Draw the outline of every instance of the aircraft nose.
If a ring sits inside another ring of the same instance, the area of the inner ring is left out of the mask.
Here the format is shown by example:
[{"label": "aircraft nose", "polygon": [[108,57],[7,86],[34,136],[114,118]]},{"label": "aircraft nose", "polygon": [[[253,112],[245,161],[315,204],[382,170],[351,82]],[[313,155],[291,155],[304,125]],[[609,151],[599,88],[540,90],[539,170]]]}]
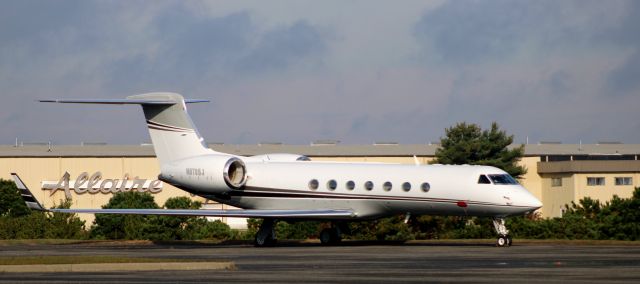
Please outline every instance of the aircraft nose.
[{"label": "aircraft nose", "polygon": [[523,206],[530,208],[532,210],[536,210],[542,207],[543,205],[541,201],[528,191],[524,188],[522,188],[521,191],[520,198]]},{"label": "aircraft nose", "polygon": [[534,196],[530,196],[528,201],[527,202],[528,206],[533,208],[533,210],[536,210],[542,207],[543,206],[542,202],[535,197]]},{"label": "aircraft nose", "polygon": [[535,211],[543,206],[542,202],[532,194],[525,188],[520,185],[513,193],[515,198],[513,203],[517,204],[524,209],[528,211]]}]

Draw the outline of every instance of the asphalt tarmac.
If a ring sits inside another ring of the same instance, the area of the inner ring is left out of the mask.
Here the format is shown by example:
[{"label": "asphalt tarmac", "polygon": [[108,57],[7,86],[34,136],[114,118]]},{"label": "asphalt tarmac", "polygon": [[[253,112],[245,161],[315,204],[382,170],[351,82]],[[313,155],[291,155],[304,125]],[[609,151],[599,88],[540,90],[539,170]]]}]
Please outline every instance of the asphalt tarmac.
[{"label": "asphalt tarmac", "polygon": [[50,245],[20,245],[0,246],[0,256],[91,255],[97,257],[114,256],[199,259],[229,261],[235,262],[236,270],[156,271],[95,272],[91,273],[0,273],[0,283],[87,283],[167,283],[212,282],[227,283],[231,282],[252,283],[340,283],[473,282],[500,283],[504,282],[537,283],[640,283],[640,245],[585,245],[566,243],[518,243],[508,248],[496,248],[488,241],[430,242],[405,244],[349,242],[336,246],[326,247],[316,243],[284,242],[275,247],[258,248],[245,244],[211,244],[189,243],[156,244],[138,243],[89,243]]}]

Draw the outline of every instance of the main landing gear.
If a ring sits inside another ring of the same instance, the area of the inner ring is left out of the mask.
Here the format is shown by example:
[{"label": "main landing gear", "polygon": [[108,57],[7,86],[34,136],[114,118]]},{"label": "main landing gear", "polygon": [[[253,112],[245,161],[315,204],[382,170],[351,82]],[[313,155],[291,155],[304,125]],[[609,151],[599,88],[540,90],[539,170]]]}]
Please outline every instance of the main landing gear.
[{"label": "main landing gear", "polygon": [[[276,220],[272,218],[265,218],[262,223],[255,237],[254,242],[255,247],[262,247],[271,246],[275,245],[277,241],[274,228]],[[331,228],[326,228],[321,231],[319,235],[320,240],[322,245],[334,245],[340,243],[343,237],[341,236],[343,229],[348,230],[348,227],[343,227],[341,230],[341,225],[345,224],[332,224]]]},{"label": "main landing gear", "polygon": [[339,243],[342,239],[341,235],[341,231],[338,226],[334,226],[336,227],[327,228],[323,229],[320,233],[319,238],[322,245],[331,245]]},{"label": "main landing gear", "polygon": [[509,232],[505,225],[505,221],[504,218],[494,218],[493,220],[493,224],[496,231],[498,235],[498,237],[496,241],[496,246],[501,247],[508,247],[512,245],[512,239],[509,235]]},{"label": "main landing gear", "polygon": [[265,218],[262,223],[255,237],[254,242],[255,247],[274,246],[277,241],[275,234],[274,226],[275,224],[275,220],[270,218]]}]

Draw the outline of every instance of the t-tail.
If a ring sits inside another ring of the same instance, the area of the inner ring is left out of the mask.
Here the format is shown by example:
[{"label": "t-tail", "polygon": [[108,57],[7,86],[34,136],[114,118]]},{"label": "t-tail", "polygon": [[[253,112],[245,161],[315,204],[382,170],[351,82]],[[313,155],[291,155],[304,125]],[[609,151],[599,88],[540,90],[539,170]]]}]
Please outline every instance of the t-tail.
[{"label": "t-tail", "polygon": [[168,162],[205,154],[217,153],[205,146],[204,140],[200,135],[187,112],[186,103],[208,102],[205,100],[185,100],[180,94],[161,92],[129,96],[125,99],[74,99],[52,100],[40,100],[40,102],[72,103],[89,104],[140,104],[143,110],[154,149],[157,157],[161,165]]}]

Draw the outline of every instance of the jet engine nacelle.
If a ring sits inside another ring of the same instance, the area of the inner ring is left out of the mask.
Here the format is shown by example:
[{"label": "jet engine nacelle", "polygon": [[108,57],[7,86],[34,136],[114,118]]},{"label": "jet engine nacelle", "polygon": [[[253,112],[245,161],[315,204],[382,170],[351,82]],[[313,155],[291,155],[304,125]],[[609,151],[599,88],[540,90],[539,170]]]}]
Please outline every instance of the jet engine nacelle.
[{"label": "jet engine nacelle", "polygon": [[247,178],[247,171],[245,163],[240,158],[229,155],[205,155],[180,160],[168,164],[163,167],[160,179],[188,191],[195,193],[222,193],[241,188],[245,185]]}]

